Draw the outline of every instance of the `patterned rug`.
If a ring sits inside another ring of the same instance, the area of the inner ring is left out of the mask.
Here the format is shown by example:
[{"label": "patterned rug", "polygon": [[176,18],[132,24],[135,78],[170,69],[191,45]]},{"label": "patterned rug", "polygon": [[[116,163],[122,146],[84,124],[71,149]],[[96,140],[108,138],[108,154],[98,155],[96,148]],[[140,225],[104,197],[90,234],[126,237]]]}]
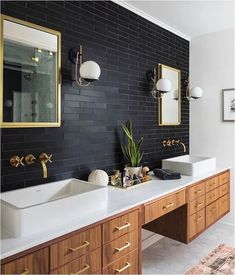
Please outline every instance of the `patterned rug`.
[{"label": "patterned rug", "polygon": [[234,275],[235,273],[235,248],[229,247],[224,244],[221,244],[207,256],[201,260],[199,264],[192,268],[188,270],[185,274],[186,275],[206,275],[210,274],[221,275]]}]

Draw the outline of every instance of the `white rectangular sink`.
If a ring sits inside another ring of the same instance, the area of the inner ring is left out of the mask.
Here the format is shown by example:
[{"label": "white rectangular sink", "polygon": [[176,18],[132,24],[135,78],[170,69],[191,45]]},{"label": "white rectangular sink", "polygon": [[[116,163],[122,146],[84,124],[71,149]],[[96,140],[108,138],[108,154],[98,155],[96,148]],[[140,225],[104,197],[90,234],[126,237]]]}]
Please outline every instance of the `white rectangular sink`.
[{"label": "white rectangular sink", "polygon": [[175,172],[178,172],[184,175],[194,176],[198,176],[205,173],[212,172],[216,170],[216,158],[212,157],[203,157],[187,155],[183,155],[183,156],[176,157],[163,160],[162,161],[162,168],[165,169],[169,169]]},{"label": "white rectangular sink", "polygon": [[87,213],[106,207],[107,203],[107,188],[95,185],[82,180],[71,179],[59,181],[27,188],[1,193],[1,225],[3,230],[15,237],[22,237],[41,232],[66,223],[83,215],[84,207]]}]

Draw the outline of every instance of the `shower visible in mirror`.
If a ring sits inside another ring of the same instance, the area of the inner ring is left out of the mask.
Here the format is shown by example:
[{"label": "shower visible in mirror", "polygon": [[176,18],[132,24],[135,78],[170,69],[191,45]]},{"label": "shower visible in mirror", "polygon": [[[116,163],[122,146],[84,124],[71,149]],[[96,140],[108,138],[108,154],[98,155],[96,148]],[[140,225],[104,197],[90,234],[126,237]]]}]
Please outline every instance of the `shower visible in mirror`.
[{"label": "shower visible in mirror", "polygon": [[161,64],[158,64],[158,74],[160,78],[167,79],[171,82],[171,91],[167,93],[161,95],[161,98],[160,98],[158,107],[159,111],[159,115],[158,117],[159,121],[159,125],[163,126],[180,125],[181,121],[181,87],[180,83],[181,79],[181,73],[178,69]]},{"label": "shower visible in mirror", "polygon": [[1,21],[3,28],[2,39],[3,59],[3,64],[1,64],[1,72],[3,79],[3,84],[1,88],[1,100],[2,104],[1,117],[1,127],[51,127],[60,126],[60,33],[46,28],[10,17],[1,15]]}]

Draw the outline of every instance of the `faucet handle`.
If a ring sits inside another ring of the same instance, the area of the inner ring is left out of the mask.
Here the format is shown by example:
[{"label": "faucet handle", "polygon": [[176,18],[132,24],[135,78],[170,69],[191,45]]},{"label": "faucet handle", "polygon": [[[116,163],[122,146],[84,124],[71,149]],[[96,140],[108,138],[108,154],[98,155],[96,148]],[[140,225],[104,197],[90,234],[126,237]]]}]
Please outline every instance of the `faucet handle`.
[{"label": "faucet handle", "polygon": [[34,163],[35,163],[36,158],[35,157],[34,155],[30,154],[28,154],[25,158],[25,163],[29,165],[30,165]]},{"label": "faucet handle", "polygon": [[15,155],[11,157],[10,160],[10,164],[14,167],[18,167],[19,165],[24,166],[24,165],[23,161],[24,157],[21,157],[21,158],[18,156]]},{"label": "faucet handle", "polygon": [[52,154],[48,155],[45,153],[41,153],[39,157],[39,160],[45,162],[45,163],[49,161],[51,164],[52,162],[52,160],[51,159],[53,155]]}]

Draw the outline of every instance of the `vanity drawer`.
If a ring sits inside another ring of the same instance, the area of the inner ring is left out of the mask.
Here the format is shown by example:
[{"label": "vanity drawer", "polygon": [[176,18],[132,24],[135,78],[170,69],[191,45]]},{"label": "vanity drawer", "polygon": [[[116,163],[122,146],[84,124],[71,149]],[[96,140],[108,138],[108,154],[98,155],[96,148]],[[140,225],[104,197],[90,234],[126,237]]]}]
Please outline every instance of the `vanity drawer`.
[{"label": "vanity drawer", "polygon": [[191,215],[200,210],[206,206],[205,201],[205,196],[201,196],[199,197],[194,200],[189,202],[189,214]]},{"label": "vanity drawer", "polygon": [[229,171],[228,171],[220,175],[219,176],[219,185],[222,185],[229,182],[230,180],[230,175]]},{"label": "vanity drawer", "polygon": [[191,238],[193,237],[205,229],[205,208],[190,216],[190,227],[189,238]]},{"label": "vanity drawer", "polygon": [[185,194],[185,190],[183,190],[176,193],[174,193],[156,201],[145,205],[145,224],[150,222],[158,218],[159,217],[164,215],[181,206],[185,204],[186,203]]},{"label": "vanity drawer", "polygon": [[48,274],[49,270],[49,247],[42,249],[30,254],[10,262],[5,264],[1,266],[1,274]]},{"label": "vanity drawer", "polygon": [[139,213],[138,210],[136,210],[118,217],[111,220],[103,224],[102,232],[103,240],[103,244],[104,244],[113,240],[137,228],[138,228],[138,217]]},{"label": "vanity drawer", "polygon": [[71,237],[50,246],[50,269],[54,269],[67,263],[81,256],[82,255],[86,254],[95,249],[101,246],[101,226],[97,226],[97,227],[92,228],[77,234]]},{"label": "vanity drawer", "polygon": [[138,228],[133,231],[128,233],[109,243],[103,246],[103,265],[104,267],[133,250],[137,248],[138,248]]},{"label": "vanity drawer", "polygon": [[209,192],[214,189],[218,187],[219,185],[219,179],[218,177],[214,177],[206,181],[206,192]]},{"label": "vanity drawer", "polygon": [[219,197],[221,197],[226,194],[229,193],[229,183],[226,183],[220,186],[219,187]]},{"label": "vanity drawer", "polygon": [[218,212],[218,201],[216,201],[214,202],[208,206],[206,208],[206,225],[207,227],[212,224],[217,220],[219,215]]},{"label": "vanity drawer", "polygon": [[103,269],[103,274],[121,274],[119,273],[126,274],[138,274],[138,249],[137,249],[127,254]]},{"label": "vanity drawer", "polygon": [[98,248],[90,253],[70,262],[71,263],[66,264],[59,268],[55,269],[50,272],[50,274],[92,274],[98,272],[101,268],[101,248]]},{"label": "vanity drawer", "polygon": [[202,183],[199,183],[191,187],[189,187],[189,200],[191,201],[195,199],[200,196],[205,194],[205,182],[200,182]]},{"label": "vanity drawer", "polygon": [[221,197],[218,201],[218,215],[221,216],[222,216],[230,210],[230,199],[229,194],[224,195],[226,196]]},{"label": "vanity drawer", "polygon": [[219,189],[217,188],[213,190],[206,194],[206,205],[208,205],[218,199],[219,195]]}]

